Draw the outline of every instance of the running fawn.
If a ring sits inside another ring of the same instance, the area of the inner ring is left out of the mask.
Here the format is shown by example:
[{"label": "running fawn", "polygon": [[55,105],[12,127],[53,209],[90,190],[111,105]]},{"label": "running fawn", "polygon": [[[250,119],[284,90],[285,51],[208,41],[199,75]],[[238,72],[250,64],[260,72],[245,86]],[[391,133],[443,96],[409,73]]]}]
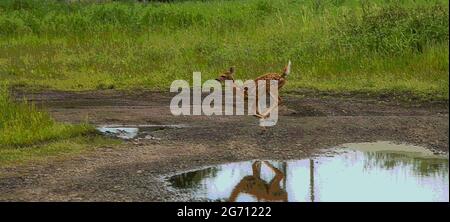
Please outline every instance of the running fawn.
[{"label": "running fawn", "polygon": [[[260,80],[265,80],[267,81],[274,80],[278,82],[278,89],[280,89],[285,85],[287,80],[287,76],[290,74],[291,66],[291,61],[289,61],[285,68],[283,70],[282,74],[274,73],[268,73],[258,77],[254,80],[256,82]],[[267,93],[269,93],[270,89],[269,85],[267,85],[266,89]],[[278,96],[278,104],[282,103],[281,102],[281,97]]]},{"label": "running fawn", "polygon": [[[278,82],[278,89],[281,89],[285,85],[287,81],[287,77],[290,73],[291,69],[291,62],[290,60],[283,70],[282,74],[276,73],[267,73],[258,77],[254,79],[256,87],[260,79],[266,81],[266,93],[272,97],[273,97],[270,91],[270,80],[274,80]],[[240,87],[234,84],[234,80],[235,68],[231,67],[227,71],[219,75],[219,77],[215,79],[223,84],[225,80],[233,80],[233,86],[234,90],[239,90],[244,91],[244,96],[247,97],[248,95],[248,89],[245,85]],[[281,97],[278,96],[278,98],[273,98],[276,99],[275,105],[269,108],[266,112],[262,113],[256,112],[255,116],[263,119],[267,117],[272,109],[276,106],[281,103]],[[258,91],[256,91],[256,99],[258,102]]]}]

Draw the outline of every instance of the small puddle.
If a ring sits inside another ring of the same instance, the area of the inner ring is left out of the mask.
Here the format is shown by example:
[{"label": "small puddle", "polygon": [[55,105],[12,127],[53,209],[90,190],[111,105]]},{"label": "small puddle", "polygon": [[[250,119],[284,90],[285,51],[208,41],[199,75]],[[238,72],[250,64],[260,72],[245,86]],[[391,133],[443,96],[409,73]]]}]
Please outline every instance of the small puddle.
[{"label": "small puddle", "polygon": [[236,201],[240,202],[255,201],[285,201],[300,202],[309,201],[313,202],[330,201],[449,201],[449,170],[448,157],[437,155],[422,147],[412,146],[402,144],[398,145],[387,142],[345,144],[339,148],[334,156],[321,156],[308,159],[281,161],[248,161],[225,164],[179,174],[168,178],[171,187],[181,192],[188,192],[195,200],[214,201]]},{"label": "small puddle", "polygon": [[128,139],[143,138],[154,138],[149,133],[160,130],[187,127],[184,125],[178,125],[108,125],[100,126],[96,128],[99,132],[107,136],[115,137],[128,140]]}]

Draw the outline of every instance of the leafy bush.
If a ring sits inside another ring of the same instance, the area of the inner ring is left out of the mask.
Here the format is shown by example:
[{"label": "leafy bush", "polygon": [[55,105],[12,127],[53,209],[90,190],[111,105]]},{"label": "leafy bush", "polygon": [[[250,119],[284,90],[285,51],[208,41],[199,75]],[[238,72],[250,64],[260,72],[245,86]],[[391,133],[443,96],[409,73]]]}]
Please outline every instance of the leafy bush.
[{"label": "leafy bush", "polygon": [[9,17],[1,16],[0,19],[0,34],[3,35],[23,34],[27,32],[29,28],[22,19],[13,16]]}]

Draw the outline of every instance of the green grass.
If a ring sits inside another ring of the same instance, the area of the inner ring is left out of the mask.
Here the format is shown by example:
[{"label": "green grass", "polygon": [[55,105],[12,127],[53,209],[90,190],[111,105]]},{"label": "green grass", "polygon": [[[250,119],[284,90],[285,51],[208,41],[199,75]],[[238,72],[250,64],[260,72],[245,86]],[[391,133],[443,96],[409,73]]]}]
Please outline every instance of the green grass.
[{"label": "green grass", "polygon": [[120,140],[115,140],[99,136],[78,136],[72,138],[49,142],[47,143],[34,145],[26,147],[11,147],[7,149],[0,148],[0,166],[9,166],[49,161],[49,159],[59,159],[77,155],[94,150],[95,148],[103,146],[110,146],[119,144]]},{"label": "green grass", "polygon": [[404,93],[427,99],[449,99],[449,58],[448,1],[440,0],[429,1],[423,0],[410,1],[394,0],[299,0],[197,1],[140,4],[130,1],[99,4],[85,3],[63,3],[56,1],[8,0],[0,2],[0,80],[27,87],[41,87],[64,90],[117,89],[150,89],[167,90],[174,79],[191,79],[192,71],[202,71],[203,80],[216,77],[218,73],[232,65],[236,66],[238,79],[249,79],[270,71],[280,71],[289,58],[293,63],[293,72],[284,90],[295,90],[301,88],[339,92]]},{"label": "green grass", "polygon": [[237,79],[249,79],[270,71],[280,71],[289,59],[293,61],[293,71],[284,90],[291,91],[302,89],[336,92],[390,93],[410,95],[429,100],[449,100],[449,30],[448,26],[449,2],[442,0],[417,0],[413,1],[395,0],[321,0],[175,1],[171,3],[156,3],[142,4],[130,1],[95,4],[87,0],[80,3],[64,3],[67,1],[3,0],[0,4],[0,112],[0,165],[20,163],[79,153],[101,145],[118,142],[89,134],[95,129],[86,124],[74,125],[55,122],[46,112],[29,103],[12,101],[7,92],[6,85],[65,90],[118,89],[148,89],[167,90],[174,79],[191,79],[192,71],[202,71],[204,80],[216,77],[218,73],[233,65],[237,68]]},{"label": "green grass", "polygon": [[7,91],[7,87],[0,87],[0,149],[7,149],[11,147],[21,147],[49,141],[65,139],[89,133],[94,131],[93,127],[86,124],[73,125],[55,122],[49,115],[47,112],[37,109],[35,105],[25,102],[12,102]]},{"label": "green grass", "polygon": [[112,145],[118,142],[116,140],[104,138],[100,136],[96,136],[92,126],[85,124],[72,124],[58,123],[51,118],[48,113],[43,110],[39,109],[33,104],[24,101],[18,102],[12,101],[8,93],[6,85],[0,86],[0,166],[25,163],[44,160],[51,157],[60,157],[79,153],[106,144]]}]

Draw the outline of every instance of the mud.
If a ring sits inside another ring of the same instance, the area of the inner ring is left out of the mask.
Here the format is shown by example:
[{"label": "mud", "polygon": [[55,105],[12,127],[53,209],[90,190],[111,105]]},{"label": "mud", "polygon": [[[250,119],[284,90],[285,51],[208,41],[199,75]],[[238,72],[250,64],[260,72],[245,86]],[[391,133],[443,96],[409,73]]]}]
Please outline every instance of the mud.
[{"label": "mud", "polygon": [[0,200],[7,201],[177,201],[191,200],[188,196],[169,188],[164,178],[168,175],[210,165],[258,159],[283,160],[302,159],[315,155],[318,151],[348,143],[387,141],[412,144],[422,146],[433,152],[448,152],[448,133],[449,129],[448,102],[411,104],[384,98],[369,98],[345,96],[324,96],[312,94],[284,95],[278,124],[264,133],[257,125],[257,119],[250,116],[172,116],[168,107],[172,94],[167,93],[143,91],[136,92],[98,91],[77,93],[48,91],[33,93],[15,91],[15,98],[20,99],[25,97],[49,111],[54,118],[60,121],[75,123],[87,121],[98,126],[110,124],[125,125],[186,125],[190,127],[168,128],[151,132],[149,136],[159,139],[129,140],[119,147],[104,147],[79,156],[63,159],[56,159],[46,163],[0,168]]}]

